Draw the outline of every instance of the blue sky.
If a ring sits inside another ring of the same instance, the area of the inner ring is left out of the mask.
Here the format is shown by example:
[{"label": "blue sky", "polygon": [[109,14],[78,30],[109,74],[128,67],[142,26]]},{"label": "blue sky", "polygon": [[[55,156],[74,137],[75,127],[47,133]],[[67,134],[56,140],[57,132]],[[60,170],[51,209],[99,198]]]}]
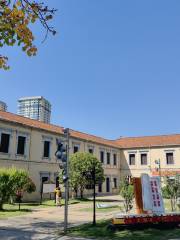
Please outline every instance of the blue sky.
[{"label": "blue sky", "polygon": [[58,9],[53,23],[58,33],[55,37],[49,36],[47,41],[42,44],[44,33],[38,24],[34,30],[36,34],[36,42],[39,49],[37,57],[29,59],[19,48],[3,48],[0,52],[9,55],[10,71],[0,71],[0,81],[1,87],[0,100],[7,102],[9,112],[17,112],[17,98],[25,96],[42,95],[52,103],[52,123],[112,139],[122,136],[135,136],[180,133],[180,1],[176,0],[172,1],[162,0],[157,1],[131,0],[122,1],[116,0],[50,0],[50,4]]}]

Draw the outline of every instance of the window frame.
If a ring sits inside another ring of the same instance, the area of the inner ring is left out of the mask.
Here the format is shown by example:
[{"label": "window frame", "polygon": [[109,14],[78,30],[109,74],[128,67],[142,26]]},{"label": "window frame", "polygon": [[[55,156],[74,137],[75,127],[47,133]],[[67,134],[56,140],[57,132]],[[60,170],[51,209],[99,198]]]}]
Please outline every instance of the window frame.
[{"label": "window frame", "polygon": [[94,154],[94,149],[92,148],[88,148],[88,152],[91,154]]},{"label": "window frame", "polygon": [[5,135],[9,135],[8,143],[8,147],[7,152],[0,151],[0,154],[9,154],[10,146],[10,142],[11,134],[10,133],[5,131],[1,131],[0,134],[0,144],[1,146],[2,135],[4,134]]},{"label": "window frame", "polygon": [[117,153],[113,153],[113,166],[117,166]]},{"label": "window frame", "polygon": [[11,135],[10,136],[9,140],[8,153],[0,152],[1,156],[3,154],[4,155],[8,155],[9,158],[11,154],[11,152],[12,148],[11,150],[12,145],[11,147],[12,143],[11,139],[12,141],[12,136],[13,130],[8,128],[0,128],[0,144],[1,142],[1,135],[2,133],[7,134]]},{"label": "window frame", "polygon": [[[27,137],[22,134],[18,134],[17,139],[16,151],[16,155],[21,156],[27,155],[25,154],[26,152],[27,138]],[[24,138],[24,139],[23,153],[21,154],[22,153],[18,153],[19,143],[19,139],[20,137]]]},{"label": "window frame", "polygon": [[[73,154],[77,153],[78,152],[79,152],[80,147],[77,145],[73,145]],[[77,151],[75,151],[75,148],[77,148]]]},{"label": "window frame", "polygon": [[111,163],[111,154],[108,150],[108,152],[106,152],[106,161],[107,165],[110,165]]},{"label": "window frame", "polygon": [[[145,166],[148,165],[148,154],[146,153],[140,153],[140,157],[141,165]],[[143,161],[145,160],[141,157],[146,156],[146,163],[144,165]]]},{"label": "window frame", "polygon": [[117,189],[117,178],[115,177],[113,177],[113,188]]},{"label": "window frame", "polygon": [[[50,158],[50,154],[51,150],[50,152],[51,148],[51,141],[46,139],[44,141],[43,154],[43,158],[49,159]],[[46,153],[45,148],[45,143],[48,143],[48,156],[45,156],[45,151]]]},{"label": "window frame", "polygon": [[[129,153],[129,165],[131,166],[135,166],[136,164],[136,154],[134,153]],[[131,157],[133,157],[134,155],[134,163],[132,163],[132,161]]]},{"label": "window frame", "polygon": [[[27,158],[28,155],[29,157],[29,153],[30,143],[29,145],[30,139],[30,134],[28,132],[20,131],[17,130],[16,133],[16,151],[15,156],[18,158]],[[24,152],[23,156],[22,154],[18,154],[17,152],[18,146],[18,137],[20,136],[25,137],[25,141]]]},{"label": "window frame", "polygon": [[[42,159],[46,159],[44,160],[48,159],[46,160],[51,160],[52,146],[53,141],[53,137],[45,135],[43,135],[42,138],[42,144],[43,142],[42,147]],[[44,154],[44,152],[45,142],[49,142],[49,157],[45,157]]]},{"label": "window frame", "polygon": [[[103,165],[104,164],[105,154],[106,153],[102,150],[100,150],[100,161]],[[102,157],[103,155],[103,159]],[[102,155],[101,156],[101,154],[102,154]]]},{"label": "window frame", "polygon": [[[174,165],[174,152],[166,152],[166,165]],[[168,157],[167,156],[168,154],[172,154],[172,162],[170,163],[168,163]]]}]

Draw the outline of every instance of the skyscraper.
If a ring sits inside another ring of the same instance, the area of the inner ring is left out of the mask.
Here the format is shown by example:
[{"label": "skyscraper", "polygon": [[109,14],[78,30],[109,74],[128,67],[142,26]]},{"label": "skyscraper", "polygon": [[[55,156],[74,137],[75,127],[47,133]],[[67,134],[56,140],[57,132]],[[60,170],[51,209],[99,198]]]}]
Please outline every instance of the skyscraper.
[{"label": "skyscraper", "polygon": [[0,111],[7,111],[7,107],[6,103],[5,103],[2,101],[0,101]]},{"label": "skyscraper", "polygon": [[19,99],[18,102],[18,114],[22,116],[37,120],[47,123],[50,123],[51,109],[51,105],[48,100],[47,100],[41,96],[35,96],[31,97],[24,97]]}]

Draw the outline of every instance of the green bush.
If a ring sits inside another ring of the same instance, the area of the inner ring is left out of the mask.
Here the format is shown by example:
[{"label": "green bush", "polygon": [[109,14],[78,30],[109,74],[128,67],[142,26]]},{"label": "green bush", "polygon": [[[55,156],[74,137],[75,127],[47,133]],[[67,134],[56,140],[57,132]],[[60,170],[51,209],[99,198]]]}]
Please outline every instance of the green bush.
[{"label": "green bush", "polygon": [[134,189],[133,184],[129,183],[128,179],[124,178],[120,183],[120,194],[124,200],[124,205],[125,211],[126,213],[130,211],[132,209],[133,205],[134,193]]},{"label": "green bush", "polygon": [[35,187],[33,186],[32,181],[30,183],[29,177],[27,171],[20,169],[12,168],[6,169],[8,168],[1,168],[0,171],[0,210],[4,209],[3,208],[3,204],[8,201],[15,196],[17,197],[18,194],[21,193],[23,194],[24,191],[28,191],[30,192],[34,191]]}]

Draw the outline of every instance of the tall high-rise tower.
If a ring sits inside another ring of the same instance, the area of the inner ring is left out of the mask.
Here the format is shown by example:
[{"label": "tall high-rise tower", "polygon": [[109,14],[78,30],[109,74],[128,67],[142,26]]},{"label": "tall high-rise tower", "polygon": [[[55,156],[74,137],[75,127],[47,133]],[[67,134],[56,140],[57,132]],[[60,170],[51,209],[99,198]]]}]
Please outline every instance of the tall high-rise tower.
[{"label": "tall high-rise tower", "polygon": [[6,103],[5,103],[2,101],[0,101],[0,111],[7,111],[7,107]]},{"label": "tall high-rise tower", "polygon": [[41,96],[37,96],[33,97],[24,97],[19,99],[18,102],[18,114],[22,116],[37,120],[47,123],[50,123],[51,109],[51,105],[48,100],[47,100]]}]

